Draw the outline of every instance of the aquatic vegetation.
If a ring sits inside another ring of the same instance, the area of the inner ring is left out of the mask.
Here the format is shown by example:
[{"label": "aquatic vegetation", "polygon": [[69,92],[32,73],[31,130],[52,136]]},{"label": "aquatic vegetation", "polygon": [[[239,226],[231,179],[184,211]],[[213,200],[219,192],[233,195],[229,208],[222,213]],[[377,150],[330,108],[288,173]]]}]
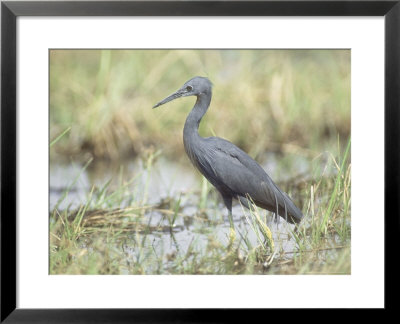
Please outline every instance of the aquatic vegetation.
[{"label": "aquatic vegetation", "polygon": [[[342,157],[317,158],[310,164],[312,179],[301,178],[297,184],[287,187],[288,191],[303,202],[305,220],[297,226],[275,221],[272,214],[261,209],[247,210],[238,205],[233,209],[235,233],[231,234],[228,218],[218,194],[200,180],[195,190],[176,192],[148,203],[148,194],[142,189],[151,187],[150,182],[159,180],[151,178],[165,162],[152,155],[129,181],[124,181],[123,173],[119,173],[117,178],[105,181],[103,186],[93,186],[88,188],[84,202],[75,208],[59,208],[60,201],[50,210],[50,273],[89,274],[278,274],[324,273],[350,274],[351,211],[350,178],[351,165],[349,161],[350,141]],[[71,184],[59,195],[61,200],[67,199]],[[78,176],[88,169],[88,165],[84,165]],[[321,160],[326,162],[321,169]],[[77,178],[71,178],[73,184]]]},{"label": "aquatic vegetation", "polygon": [[[351,231],[350,50],[50,50],[50,205],[49,212],[50,274],[349,274],[351,270]],[[216,86],[212,105],[219,108],[210,110],[198,130],[202,136],[217,136],[228,139],[258,161],[277,183],[301,208],[306,218],[297,226],[274,221],[272,213],[257,209],[244,211],[239,203],[233,207],[234,231],[230,230],[226,211],[218,194],[190,165],[183,152],[182,127],[192,103],[177,102],[173,110],[155,112],[150,107],[171,90],[170,85],[195,75],[209,76]]]}]

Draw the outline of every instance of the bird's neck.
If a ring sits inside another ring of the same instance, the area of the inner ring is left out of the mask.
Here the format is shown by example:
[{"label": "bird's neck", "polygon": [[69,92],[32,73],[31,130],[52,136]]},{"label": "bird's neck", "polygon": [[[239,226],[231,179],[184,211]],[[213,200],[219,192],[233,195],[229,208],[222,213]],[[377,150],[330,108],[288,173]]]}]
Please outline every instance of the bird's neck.
[{"label": "bird's neck", "polygon": [[200,122],[202,118],[206,112],[210,104],[211,100],[211,90],[210,93],[203,93],[198,96],[195,105],[189,114],[186,120],[184,127],[184,140],[190,138],[194,136],[198,136],[198,130]]},{"label": "bird's neck", "polygon": [[208,108],[211,100],[211,91],[210,93],[200,94],[197,98],[195,105],[189,114],[187,118],[184,126],[183,135],[183,139],[185,150],[190,159],[194,165],[197,165],[197,160],[194,153],[199,151],[194,147],[198,144],[201,143],[202,139],[198,133],[198,128],[201,120]]}]

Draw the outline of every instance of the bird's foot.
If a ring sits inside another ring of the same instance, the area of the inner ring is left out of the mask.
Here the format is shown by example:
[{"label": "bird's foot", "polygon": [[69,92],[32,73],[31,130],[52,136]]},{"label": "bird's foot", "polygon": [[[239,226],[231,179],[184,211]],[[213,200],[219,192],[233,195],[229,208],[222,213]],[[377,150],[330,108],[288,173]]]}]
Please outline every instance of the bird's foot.
[{"label": "bird's foot", "polygon": [[229,237],[228,250],[233,250],[234,243],[236,239],[236,232],[234,228],[235,227],[231,227],[229,233]]}]

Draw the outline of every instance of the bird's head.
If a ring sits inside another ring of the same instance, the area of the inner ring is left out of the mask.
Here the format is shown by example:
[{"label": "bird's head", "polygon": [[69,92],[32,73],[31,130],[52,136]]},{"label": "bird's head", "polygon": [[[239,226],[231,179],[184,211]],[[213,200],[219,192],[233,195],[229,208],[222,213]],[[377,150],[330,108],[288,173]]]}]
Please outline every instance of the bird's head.
[{"label": "bird's head", "polygon": [[212,84],[208,78],[198,76],[193,78],[188,81],[178,90],[174,93],[169,96],[156,104],[153,108],[156,108],[170,101],[181,97],[192,96],[199,96],[203,94],[211,93]]}]

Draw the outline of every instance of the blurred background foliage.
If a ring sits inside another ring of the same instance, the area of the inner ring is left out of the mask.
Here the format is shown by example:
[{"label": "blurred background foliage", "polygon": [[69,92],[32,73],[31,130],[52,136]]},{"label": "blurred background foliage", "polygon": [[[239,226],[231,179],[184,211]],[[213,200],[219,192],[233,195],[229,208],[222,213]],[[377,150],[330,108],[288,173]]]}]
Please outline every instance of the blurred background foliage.
[{"label": "blurred background foliage", "polygon": [[337,145],[339,136],[341,144],[345,145],[350,135],[350,50],[50,50],[50,141],[70,127],[72,127],[51,150],[51,160],[69,157],[85,159],[89,156],[98,159],[117,160],[144,154],[147,150],[162,149],[163,154],[172,159],[183,156],[182,131],[185,119],[195,101],[195,97],[185,98],[153,110],[152,106],[176,90],[187,80],[197,75],[208,77],[214,83],[212,104],[200,127],[200,135],[223,137],[236,144],[255,158],[266,151],[285,152],[289,150],[314,156]]}]

